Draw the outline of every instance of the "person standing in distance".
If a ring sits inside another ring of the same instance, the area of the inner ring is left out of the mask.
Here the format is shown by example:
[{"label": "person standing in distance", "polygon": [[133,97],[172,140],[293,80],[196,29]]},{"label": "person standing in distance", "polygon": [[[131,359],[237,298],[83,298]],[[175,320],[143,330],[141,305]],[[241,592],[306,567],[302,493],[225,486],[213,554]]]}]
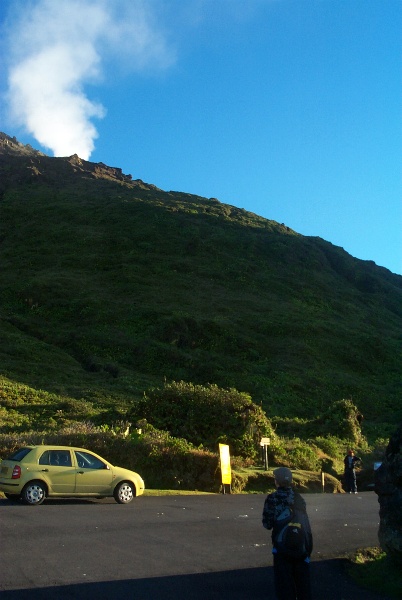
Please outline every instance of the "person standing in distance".
[{"label": "person standing in distance", "polygon": [[[312,537],[306,510],[306,503],[299,493],[292,488],[292,474],[289,468],[281,467],[273,471],[275,481],[276,491],[266,496],[263,510],[262,523],[265,528],[272,531],[275,593],[278,600],[311,600],[310,563],[310,555],[312,551]],[[308,531],[306,553],[300,557],[289,556],[281,551],[278,538],[281,518],[285,514],[293,514],[296,510],[303,515],[308,525]]]},{"label": "person standing in distance", "polygon": [[356,475],[355,466],[357,462],[361,462],[361,459],[356,456],[355,455],[353,450],[349,448],[348,453],[344,459],[344,482],[347,492],[358,494],[357,490]]}]

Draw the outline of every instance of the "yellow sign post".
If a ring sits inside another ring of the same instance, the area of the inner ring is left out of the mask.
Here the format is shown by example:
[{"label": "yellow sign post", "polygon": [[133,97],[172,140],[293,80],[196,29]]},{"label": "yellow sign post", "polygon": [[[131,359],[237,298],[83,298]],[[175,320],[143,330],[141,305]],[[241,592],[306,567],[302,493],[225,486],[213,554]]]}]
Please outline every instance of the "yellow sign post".
[{"label": "yellow sign post", "polygon": [[223,493],[226,493],[226,486],[229,486],[229,494],[230,492],[230,488],[232,479],[229,446],[225,444],[219,444],[220,461],[222,481]]}]

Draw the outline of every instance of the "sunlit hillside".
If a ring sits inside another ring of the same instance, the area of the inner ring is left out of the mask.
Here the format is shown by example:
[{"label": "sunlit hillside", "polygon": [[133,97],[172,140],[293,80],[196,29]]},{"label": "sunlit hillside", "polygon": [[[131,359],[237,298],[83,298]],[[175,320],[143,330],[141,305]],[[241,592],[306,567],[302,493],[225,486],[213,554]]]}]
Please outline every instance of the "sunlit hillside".
[{"label": "sunlit hillside", "polygon": [[[358,260],[322,238],[305,237],[283,225],[217,201],[182,192],[167,192],[122,173],[120,169],[82,161],[78,157],[50,158],[0,133],[0,375],[16,385],[24,385],[47,394],[46,408],[36,407],[36,419],[56,419],[63,397],[103,407],[110,419],[124,413],[124,407],[152,387],[172,380],[214,385],[246,392],[272,417],[316,418],[342,398],[352,399],[370,426],[392,423],[402,416],[400,368],[402,361],[402,277],[370,262]],[[16,401],[9,423],[22,424],[29,409]],[[80,419],[87,418],[81,405]]]}]

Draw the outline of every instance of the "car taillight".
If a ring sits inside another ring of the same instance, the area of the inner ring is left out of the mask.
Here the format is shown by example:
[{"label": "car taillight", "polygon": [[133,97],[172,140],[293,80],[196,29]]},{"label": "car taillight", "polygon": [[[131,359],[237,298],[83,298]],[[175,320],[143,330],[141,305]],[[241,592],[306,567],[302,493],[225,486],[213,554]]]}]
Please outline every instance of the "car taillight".
[{"label": "car taillight", "polygon": [[12,479],[17,479],[21,477],[21,468],[19,465],[15,465],[12,474]]}]

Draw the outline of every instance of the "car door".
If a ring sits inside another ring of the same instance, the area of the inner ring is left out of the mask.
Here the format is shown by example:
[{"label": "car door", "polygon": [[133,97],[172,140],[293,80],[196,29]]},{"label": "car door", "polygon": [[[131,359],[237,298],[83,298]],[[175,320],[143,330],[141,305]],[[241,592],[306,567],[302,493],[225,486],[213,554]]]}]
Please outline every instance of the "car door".
[{"label": "car door", "polygon": [[47,481],[50,488],[50,493],[61,494],[74,494],[76,483],[76,468],[72,466],[72,459],[70,450],[51,449],[44,452],[39,459],[39,470]]},{"label": "car door", "polygon": [[107,464],[91,453],[87,451],[75,450],[75,457],[78,467],[76,481],[76,493],[85,494],[101,494],[110,495],[112,490],[112,483],[113,475],[112,471]]}]

